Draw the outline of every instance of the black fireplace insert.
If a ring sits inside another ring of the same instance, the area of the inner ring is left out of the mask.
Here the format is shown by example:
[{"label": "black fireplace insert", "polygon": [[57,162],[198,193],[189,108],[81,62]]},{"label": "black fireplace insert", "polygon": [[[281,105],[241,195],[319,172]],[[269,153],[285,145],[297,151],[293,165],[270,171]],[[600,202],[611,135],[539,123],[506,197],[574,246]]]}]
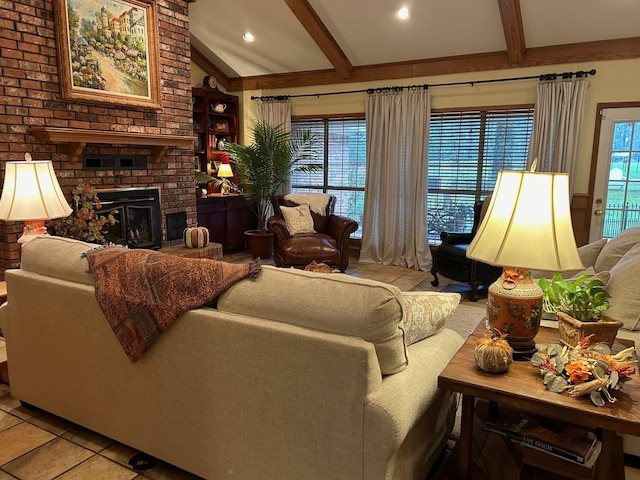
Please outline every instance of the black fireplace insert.
[{"label": "black fireplace insert", "polygon": [[117,221],[114,225],[105,225],[103,232],[106,241],[118,244],[126,245],[130,248],[160,249],[162,244],[160,200],[159,188],[133,188],[129,189],[97,190],[97,194],[102,206],[97,212],[103,214],[111,212],[115,217]]}]

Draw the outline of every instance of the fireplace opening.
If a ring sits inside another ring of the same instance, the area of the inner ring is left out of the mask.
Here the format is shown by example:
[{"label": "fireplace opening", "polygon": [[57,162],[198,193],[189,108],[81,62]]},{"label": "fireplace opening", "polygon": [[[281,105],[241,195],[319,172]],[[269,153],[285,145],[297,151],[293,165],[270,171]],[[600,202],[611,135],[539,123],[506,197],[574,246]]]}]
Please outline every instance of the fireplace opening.
[{"label": "fireplace opening", "polygon": [[97,190],[97,194],[102,206],[97,212],[105,215],[111,212],[118,221],[113,225],[105,225],[103,232],[106,241],[112,243],[126,245],[130,248],[160,249],[162,245],[160,201],[160,193],[158,188],[138,188],[130,189]]}]

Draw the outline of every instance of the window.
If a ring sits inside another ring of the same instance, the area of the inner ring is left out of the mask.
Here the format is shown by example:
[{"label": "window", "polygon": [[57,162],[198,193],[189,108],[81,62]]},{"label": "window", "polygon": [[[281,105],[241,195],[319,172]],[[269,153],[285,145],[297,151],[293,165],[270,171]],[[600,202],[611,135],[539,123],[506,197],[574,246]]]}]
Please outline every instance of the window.
[{"label": "window", "polygon": [[[533,120],[533,107],[499,108],[458,111],[432,112],[430,121],[427,213],[429,243],[439,243],[440,231],[467,232],[472,228],[474,203],[490,194],[493,190],[498,171],[502,169],[523,170],[526,166],[527,154]],[[296,174],[292,176],[292,193],[329,193],[337,196],[336,213],[358,221],[359,229],[353,236],[361,239],[366,169],[366,145],[365,118],[361,117],[336,117],[301,119],[292,119],[292,129],[310,128],[320,141],[319,161],[325,166],[322,172],[311,174]]]},{"label": "window", "polygon": [[533,108],[513,108],[431,113],[428,159],[428,235],[430,243],[439,243],[440,231],[461,232],[470,232],[473,221],[473,206],[475,202],[487,196],[493,191],[498,171],[503,169],[520,170],[526,168],[527,153],[533,122]]},{"label": "window", "polygon": [[364,205],[364,193],[366,170],[366,145],[365,122],[363,115],[358,117],[334,117],[292,120],[292,130],[301,129],[310,129],[317,137],[320,145],[318,161],[324,166],[323,171],[309,174],[303,173],[293,174],[291,178],[291,191],[295,193],[328,193],[336,196],[336,202],[335,213],[357,221],[360,228],[353,234],[353,238],[361,238],[362,232],[362,220]]}]

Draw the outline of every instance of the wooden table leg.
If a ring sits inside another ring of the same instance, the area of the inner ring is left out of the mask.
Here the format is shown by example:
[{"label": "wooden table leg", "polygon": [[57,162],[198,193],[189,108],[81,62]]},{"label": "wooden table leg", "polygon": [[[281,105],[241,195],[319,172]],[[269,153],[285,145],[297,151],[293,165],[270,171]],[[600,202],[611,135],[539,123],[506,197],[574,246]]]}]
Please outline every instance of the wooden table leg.
[{"label": "wooden table leg", "polygon": [[607,430],[603,430],[602,435],[602,447],[597,461],[595,475],[593,476],[594,480],[621,479],[625,479],[624,466],[624,455],[622,437],[614,431]]},{"label": "wooden table leg", "polygon": [[475,397],[463,394],[462,399],[461,430],[459,440],[459,458],[458,471],[460,479],[470,479],[471,477],[473,424],[474,417]]}]

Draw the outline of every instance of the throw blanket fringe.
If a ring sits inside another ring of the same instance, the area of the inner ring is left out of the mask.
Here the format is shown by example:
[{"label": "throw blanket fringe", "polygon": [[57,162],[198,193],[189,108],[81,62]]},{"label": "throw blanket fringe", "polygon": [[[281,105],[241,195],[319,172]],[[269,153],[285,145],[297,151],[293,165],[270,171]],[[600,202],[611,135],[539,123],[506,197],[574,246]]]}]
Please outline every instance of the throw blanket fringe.
[{"label": "throw blanket fringe", "polygon": [[325,216],[327,206],[331,196],[330,194],[287,194],[283,197],[287,200],[300,204],[309,205],[311,211],[321,216]]},{"label": "throw blanket fringe", "polygon": [[202,258],[191,259],[144,249],[131,250],[118,247],[93,249],[84,254],[88,261],[90,270],[95,280],[95,296],[99,305],[129,360],[134,364],[175,320],[186,311],[197,308],[214,299],[236,282],[248,277],[255,277],[262,271],[259,258],[248,264],[234,264]]}]

